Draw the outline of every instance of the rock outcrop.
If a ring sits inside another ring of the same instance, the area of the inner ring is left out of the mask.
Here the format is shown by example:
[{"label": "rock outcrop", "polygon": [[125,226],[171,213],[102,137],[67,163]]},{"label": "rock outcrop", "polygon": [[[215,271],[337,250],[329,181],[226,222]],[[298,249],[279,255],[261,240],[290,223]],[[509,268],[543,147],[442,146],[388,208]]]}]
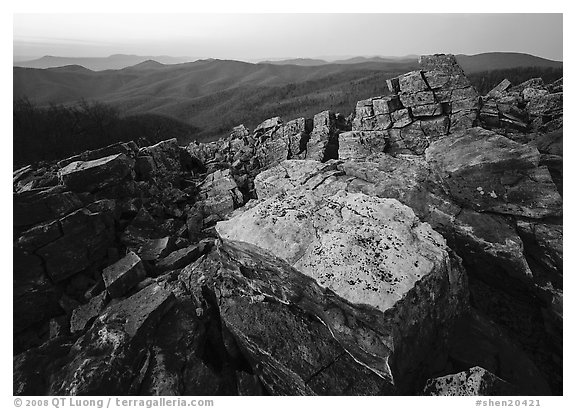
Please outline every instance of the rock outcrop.
[{"label": "rock outcrop", "polygon": [[[476,124],[480,105],[479,96],[466,77],[453,56],[422,57],[420,61],[423,70],[410,72],[401,76],[387,80],[388,88],[392,95],[372,98],[358,102],[351,131],[364,131],[363,138],[370,142],[362,144],[372,153],[385,151],[391,154],[407,153],[421,155],[433,140],[459,130],[470,128]],[[344,135],[344,144],[339,145],[343,155],[348,155],[348,144],[357,144],[353,135]]]}]

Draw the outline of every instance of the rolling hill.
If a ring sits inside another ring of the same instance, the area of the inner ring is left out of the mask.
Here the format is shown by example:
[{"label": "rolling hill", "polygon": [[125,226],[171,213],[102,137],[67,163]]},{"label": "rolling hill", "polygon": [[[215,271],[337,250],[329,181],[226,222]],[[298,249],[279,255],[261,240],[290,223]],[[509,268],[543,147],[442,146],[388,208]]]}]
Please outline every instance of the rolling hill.
[{"label": "rolling hill", "polygon": [[47,69],[13,68],[14,98],[27,98],[40,105],[47,105],[52,103],[73,104],[83,99],[100,101],[118,108],[126,115],[148,113],[168,116],[201,129],[197,138],[202,139],[225,134],[232,127],[240,123],[252,126],[271,116],[280,115],[287,119],[297,116],[314,114],[324,109],[340,110],[347,115],[351,112],[357,100],[386,92],[385,79],[416,68],[414,63],[395,62],[389,63],[369,62],[358,64],[331,64],[309,67],[290,65],[254,64],[236,61],[216,60],[203,60],[190,63],[166,65],[150,61],[119,70],[93,71],[74,66]]},{"label": "rolling hill", "polygon": [[[195,138],[199,140],[213,139],[226,134],[233,126],[243,123],[251,128],[267,118],[279,115],[287,120],[300,116],[311,116],[325,109],[330,109],[348,116],[358,100],[387,93],[385,80],[417,68],[417,58],[410,56],[403,58],[373,57],[359,57],[335,63],[316,64],[317,60],[307,61],[304,65],[292,64],[304,61],[291,60],[286,63],[261,63],[255,64],[237,61],[212,59],[169,65],[153,60],[144,60],[132,66],[117,70],[94,71],[78,65],[44,69],[13,67],[13,94],[15,99],[26,98],[38,105],[61,104],[73,105],[82,100],[93,100],[111,105],[125,115],[149,114],[170,117],[197,130]],[[484,72],[519,67],[538,67],[561,70],[562,63],[519,53],[489,53],[472,56],[456,56],[468,75],[477,75],[487,88],[496,77],[486,76]]]}]

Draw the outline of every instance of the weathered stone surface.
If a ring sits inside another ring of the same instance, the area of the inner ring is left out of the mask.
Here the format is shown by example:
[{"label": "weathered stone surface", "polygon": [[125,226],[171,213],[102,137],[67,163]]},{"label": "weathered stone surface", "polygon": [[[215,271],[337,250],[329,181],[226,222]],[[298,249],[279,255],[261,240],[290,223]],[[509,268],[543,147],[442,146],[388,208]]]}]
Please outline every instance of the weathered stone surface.
[{"label": "weathered stone surface", "polygon": [[[420,120],[413,122],[399,130],[400,139],[395,147],[399,152],[395,152],[395,149],[390,149],[390,153],[405,153],[420,155],[424,153],[429,144],[429,139],[423,131]],[[392,142],[390,146],[394,146]]]},{"label": "weathered stone surface", "polygon": [[244,123],[233,128],[231,135],[233,138],[237,139],[241,139],[248,136],[249,134],[249,130],[245,127]]},{"label": "weathered stone surface", "polygon": [[512,395],[516,394],[514,388],[509,384],[483,368],[477,366],[465,371],[454,374],[428,380],[424,389],[424,395],[447,396],[489,396]]},{"label": "weathered stone surface", "polygon": [[203,242],[174,251],[156,263],[156,269],[159,271],[175,270],[186,266],[195,261],[203,254],[211,248],[211,241],[201,241]]},{"label": "weathered stone surface", "polygon": [[45,343],[37,348],[30,349],[24,353],[17,355],[13,358],[13,394],[21,396],[39,396],[48,394],[47,380],[54,376],[66,363],[66,357],[74,343],[64,337],[58,337]]},{"label": "weathered stone surface", "polygon": [[475,126],[478,113],[473,110],[465,110],[452,114],[450,117],[450,131],[455,132],[463,130],[466,130]]},{"label": "weathered stone surface", "polygon": [[562,202],[546,168],[537,167],[540,155],[537,150],[529,146],[519,144],[493,132],[477,128],[453,134],[433,142],[426,152],[426,158],[441,176],[446,187],[456,201],[478,211],[489,211],[538,218],[561,214]]},{"label": "weathered stone surface", "polygon": [[451,54],[435,54],[433,55],[424,55],[420,56],[418,60],[419,64],[424,70],[429,71],[437,70],[448,74],[455,75],[459,75],[464,73],[462,69],[457,62],[455,56]]},{"label": "weathered stone surface", "polygon": [[28,226],[62,217],[83,206],[82,202],[78,196],[74,193],[66,190],[64,186],[57,186],[50,188],[33,189],[28,191],[13,194],[13,222],[15,226]]},{"label": "weathered stone surface", "polygon": [[563,92],[552,94],[546,94],[539,97],[536,97],[530,100],[526,107],[526,109],[531,116],[545,116],[552,117],[557,116],[562,114],[563,110]]},{"label": "weathered stone surface", "polygon": [[139,394],[160,396],[171,395],[229,395],[237,393],[234,388],[235,381],[230,374],[232,370],[230,357],[226,355],[219,330],[212,324],[216,323],[216,306],[207,305],[201,294],[200,275],[193,272],[191,266],[179,272],[168,273],[155,279],[157,285],[175,295],[175,305],[162,317],[149,340],[151,345],[147,368],[139,389]]},{"label": "weathered stone surface", "polygon": [[231,174],[229,169],[214,172],[207,176],[199,188],[200,192],[198,196],[202,201],[203,212],[207,215],[214,214],[218,215],[222,217],[231,212],[234,208],[244,204],[244,198]]},{"label": "weathered stone surface", "polygon": [[146,271],[141,260],[135,253],[131,252],[117,262],[103,270],[102,275],[108,292],[112,298],[117,298],[122,296],[139,282],[143,280],[146,276]]},{"label": "weathered stone surface", "polygon": [[564,92],[563,91],[563,77],[562,77],[550,84],[546,85],[546,87],[550,93]]},{"label": "weathered stone surface", "polygon": [[104,291],[93,298],[87,303],[73,310],[70,320],[70,332],[75,333],[80,332],[85,330],[92,320],[99,316],[99,315],[104,309],[109,300],[108,292]]},{"label": "weathered stone surface", "polygon": [[527,87],[522,92],[522,96],[525,101],[527,101],[541,97],[549,93],[548,92],[547,90],[543,88],[539,88]]},{"label": "weathered stone surface", "polygon": [[[315,281],[293,269],[288,265],[265,251],[249,244],[231,241],[193,268],[205,275],[208,270],[216,274],[215,282],[220,284],[218,292],[221,306],[230,307],[232,302],[246,297],[242,308],[249,308],[249,301],[261,304],[254,307],[254,311],[268,308],[266,303],[279,303],[290,308],[281,308],[274,314],[282,314],[282,309],[293,315],[299,316],[298,309],[306,312],[307,316],[316,317],[329,328],[333,336],[354,360],[345,359],[335,366],[343,365],[343,370],[318,374],[318,384],[352,383],[345,373],[358,373],[358,369],[349,368],[357,361],[382,377],[382,387],[388,393],[397,388],[401,391],[414,376],[408,369],[410,363],[423,359],[421,353],[423,349],[429,348],[432,344],[403,345],[398,337],[391,339],[392,333],[402,337],[415,330],[420,334],[411,340],[424,339],[430,330],[431,318],[423,326],[407,328],[397,333],[395,329],[400,322],[406,322],[408,311],[397,305],[393,317],[367,305],[352,305],[329,290],[318,285]],[[303,331],[284,327],[264,326],[254,328],[245,321],[250,320],[251,314],[240,314],[244,324],[240,325],[232,315],[231,320],[235,325],[226,324],[249,355],[257,361],[264,351],[269,351],[263,365],[257,366],[257,372],[268,389],[302,391],[302,384],[292,371],[288,371],[288,376],[278,376],[286,373],[286,358],[283,353],[276,353],[252,331],[286,332],[284,339],[291,340],[292,335]],[[443,306],[439,314],[446,317],[454,312],[455,304]],[[367,382],[356,390],[374,390],[373,382],[363,375]],[[456,287],[444,289],[454,301],[458,297]],[[390,385],[391,371],[386,362],[390,362],[396,387]],[[429,296],[419,292],[409,294],[408,298]],[[295,359],[287,364],[297,364],[299,360]],[[392,350],[396,351],[391,358],[387,358]],[[289,350],[303,348],[293,345]]]},{"label": "weathered stone surface", "polygon": [[83,162],[87,161],[91,161],[113,155],[124,154],[129,157],[133,157],[137,153],[138,148],[134,142],[124,143],[120,142],[99,149],[89,150],[82,153],[57,162],[57,164],[61,169],[73,162],[79,161]]},{"label": "weathered stone surface", "polygon": [[139,376],[146,360],[147,342],[157,324],[174,303],[174,297],[172,293],[161,288],[157,285],[150,285],[127,299],[108,307],[102,315],[98,317],[88,332],[77,341],[70,350],[67,363],[54,377],[48,392],[54,395],[100,395],[110,393],[122,395],[130,391],[130,386]]},{"label": "weathered stone surface", "polygon": [[124,154],[117,154],[89,161],[79,161],[73,162],[62,168],[59,172],[59,177],[63,184],[67,186],[70,190],[78,192],[91,192],[120,183],[125,178],[130,174],[135,162]]},{"label": "weathered stone surface", "polygon": [[279,166],[262,173],[256,180],[256,188],[259,198],[263,199],[300,187],[324,194],[333,194],[342,188],[352,193],[360,192],[372,196],[397,199],[402,203],[411,207],[420,219],[430,223],[434,229],[443,234],[452,248],[467,261],[468,268],[482,276],[492,274],[496,276],[504,272],[511,277],[531,282],[532,273],[524,256],[524,247],[513,225],[501,216],[483,214],[467,209],[463,209],[447,197],[440,188],[440,182],[422,157],[402,155],[396,158],[380,154],[361,161],[338,162],[314,166],[314,162],[285,161]]},{"label": "weathered stone surface", "polygon": [[141,207],[136,215],[125,229],[121,236],[121,241],[129,250],[136,251],[141,248],[144,244],[150,240],[159,239],[165,236],[166,233],[162,231],[159,224],[144,207]]},{"label": "weathered stone surface", "polygon": [[448,117],[444,116],[440,116],[433,118],[423,118],[419,120],[419,123],[423,133],[431,140],[436,139],[449,133],[450,123]]},{"label": "weathered stone surface", "polygon": [[419,105],[415,106],[412,106],[411,110],[413,117],[421,117],[438,116],[443,114],[443,109],[441,103],[430,103],[428,104]]},{"label": "weathered stone surface", "polygon": [[273,135],[272,137],[267,139],[258,147],[256,152],[259,162],[263,168],[269,167],[289,158],[290,154],[290,142],[288,138],[284,138],[283,135]]},{"label": "weathered stone surface", "polygon": [[58,304],[61,292],[59,289],[52,285],[45,273],[42,264],[42,260],[38,257],[24,251],[20,248],[14,246],[13,251],[13,261],[14,265],[13,272],[13,330],[15,333],[21,331],[34,324],[59,314],[62,311]]},{"label": "weathered stone surface", "polygon": [[[220,310],[223,319],[242,345],[248,352],[255,365],[261,368],[261,378],[272,395],[339,395],[345,391],[345,395],[376,395],[388,393],[391,387],[375,374],[353,360],[331,335],[327,327],[316,319],[312,319],[303,312],[280,303],[263,301],[246,296],[226,297],[221,301]],[[324,370],[331,367],[334,373]]]},{"label": "weathered stone surface", "polygon": [[561,280],[563,265],[563,229],[562,225],[558,225],[539,223],[523,220],[517,220],[516,224],[519,233],[526,247],[526,253],[529,258],[545,268],[556,276],[554,280],[556,285],[562,286]]},{"label": "weathered stone surface", "polygon": [[55,220],[50,222],[44,223],[36,226],[22,233],[17,242],[18,247],[30,252],[32,252],[41,247],[61,237],[61,233],[59,221]]},{"label": "weathered stone surface", "polygon": [[362,132],[352,131],[341,133],[339,137],[338,159],[343,160],[352,160],[364,158],[374,153],[380,152],[384,152],[386,147],[386,134],[383,132],[373,131],[375,132]]},{"label": "weathered stone surface", "polygon": [[67,278],[87,268],[94,262],[101,260],[105,257],[107,248],[111,245],[114,239],[114,224],[113,217],[106,213],[93,213],[86,209],[81,209],[59,220],[61,236],[57,239],[40,248],[36,252],[45,262],[46,271],[53,281],[57,282]]},{"label": "weathered stone surface", "polygon": [[470,273],[475,273],[482,277],[487,277],[491,274],[497,277],[504,272],[511,277],[526,282],[532,282],[533,274],[524,255],[524,245],[514,228],[506,219],[496,215],[482,214],[466,209],[461,209],[458,214],[450,218],[452,225],[447,229],[442,229],[442,233],[449,237],[453,237],[450,241],[451,247],[466,260]]},{"label": "weathered stone surface", "polygon": [[237,388],[239,396],[260,396],[264,395],[264,390],[262,385],[257,376],[249,374],[243,371],[239,371],[241,372],[237,372]]},{"label": "weathered stone surface", "polygon": [[[367,303],[385,311],[410,290],[416,281],[442,267],[448,256],[442,248],[444,240],[427,225],[418,226],[417,218],[410,209],[393,200],[378,199],[363,195],[343,192],[325,199],[316,197],[308,191],[300,192],[291,192],[289,197],[270,199],[234,219],[217,224],[218,234],[224,239],[251,243],[270,251],[286,260],[298,269],[352,302]],[[382,293],[388,294],[385,298],[380,297]]]},{"label": "weathered stone surface", "polygon": [[283,162],[277,166],[260,173],[254,180],[256,192],[259,199],[269,198],[278,193],[284,193],[292,189],[303,186],[313,189],[318,185],[322,184],[329,176],[343,173],[336,169],[337,162],[331,161],[327,163],[321,163],[316,161],[306,160],[289,160]]},{"label": "weathered stone surface", "polygon": [[409,109],[399,109],[401,110],[394,111],[391,115],[392,120],[394,129],[395,128],[400,128],[408,125],[412,122],[412,118]]},{"label": "weathered stone surface", "polygon": [[408,93],[400,93],[399,97],[404,107],[412,107],[432,104],[436,103],[434,93],[431,91],[418,91],[420,92]]},{"label": "weathered stone surface", "polygon": [[445,89],[459,89],[469,87],[471,84],[459,66],[456,64],[449,67],[442,68],[440,67],[431,67],[422,73],[425,79],[430,88],[434,91]]},{"label": "weathered stone surface", "polygon": [[[429,337],[428,331],[437,331],[444,325],[448,325],[462,306],[456,301],[465,287],[461,271],[451,262],[442,237],[425,224],[421,224],[410,209],[393,200],[383,200],[359,194],[351,194],[341,191],[334,195],[322,197],[306,190],[294,190],[285,195],[274,196],[227,222],[217,224],[217,233],[227,241],[240,241],[259,246],[286,260],[301,271],[349,301],[371,306],[386,314],[408,314],[410,322],[417,326],[441,304],[444,312],[420,329],[419,342]],[[393,339],[394,349],[405,351],[414,360],[422,359],[423,344],[410,347],[401,336]],[[428,299],[430,293],[435,293],[434,300],[427,302],[428,307],[417,312],[408,307],[408,301],[415,292]],[[410,365],[400,360],[394,361],[402,377],[411,372]],[[411,327],[400,331],[407,335],[417,327]]]},{"label": "weathered stone surface", "polygon": [[168,140],[162,141],[154,145],[142,148],[138,151],[138,157],[143,156],[150,157],[153,162],[153,168],[147,175],[169,182],[174,182],[178,181],[180,170],[181,172],[180,148],[177,143],[176,137]]},{"label": "weathered stone surface", "polygon": [[486,95],[489,96],[494,97],[498,97],[500,96],[504,93],[510,88],[512,84],[511,83],[508,79],[504,79]]},{"label": "weathered stone surface", "polygon": [[422,91],[426,91],[430,90],[424,79],[422,75],[422,71],[413,71],[402,75],[398,77],[400,88],[400,93],[416,93]]},{"label": "weathered stone surface", "polygon": [[328,160],[337,158],[338,150],[338,132],[335,132],[334,126],[335,124],[335,114],[330,111],[324,111],[315,115],[313,120],[314,124],[314,127],[310,135],[307,146],[306,159],[315,160],[323,162]]},{"label": "weathered stone surface", "polygon": [[[282,125],[281,121],[276,123],[275,118],[272,118],[270,123],[275,123],[275,125],[268,128],[266,132],[260,136],[259,144],[255,147],[256,156],[260,167],[266,168],[276,164],[283,160],[299,154],[306,149],[307,134],[306,129],[306,122],[304,118],[297,118]],[[245,156],[242,160],[245,162],[250,159]]]},{"label": "weathered stone surface", "polygon": [[[480,99],[473,96],[465,99],[453,100],[450,104],[450,113],[455,114],[464,111],[466,112],[473,111],[476,113],[480,108]],[[516,122],[521,122],[520,120]]]},{"label": "weathered stone surface", "polygon": [[146,155],[142,155],[137,157],[135,161],[135,172],[138,180],[150,180],[154,175],[156,169],[154,159],[150,156]]},{"label": "weathered stone surface", "polygon": [[390,113],[402,108],[400,100],[397,95],[391,95],[393,96],[388,96],[376,98],[372,100],[374,114],[377,115]]},{"label": "weathered stone surface", "polygon": [[139,249],[136,253],[142,260],[149,261],[155,261],[169,254],[174,248],[174,242],[170,236],[167,236],[162,238],[156,239],[150,239],[144,242],[144,243]]},{"label": "weathered stone surface", "polygon": [[263,133],[275,128],[281,125],[283,121],[280,117],[275,117],[266,120],[257,126],[254,131],[255,134]]}]

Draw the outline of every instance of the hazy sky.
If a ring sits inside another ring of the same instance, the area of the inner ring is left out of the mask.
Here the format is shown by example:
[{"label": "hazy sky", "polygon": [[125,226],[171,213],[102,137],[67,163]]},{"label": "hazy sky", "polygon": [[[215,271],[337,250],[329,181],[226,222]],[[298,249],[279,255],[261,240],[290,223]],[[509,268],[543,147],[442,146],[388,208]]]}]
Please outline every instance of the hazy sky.
[{"label": "hazy sky", "polygon": [[38,57],[45,55],[70,56],[106,56],[117,53],[147,55],[162,55],[245,60],[276,58],[372,55],[396,56],[437,53],[474,54],[493,51],[522,52],[556,60],[563,60],[562,43],[563,21],[562,14],[14,14],[14,56]]}]

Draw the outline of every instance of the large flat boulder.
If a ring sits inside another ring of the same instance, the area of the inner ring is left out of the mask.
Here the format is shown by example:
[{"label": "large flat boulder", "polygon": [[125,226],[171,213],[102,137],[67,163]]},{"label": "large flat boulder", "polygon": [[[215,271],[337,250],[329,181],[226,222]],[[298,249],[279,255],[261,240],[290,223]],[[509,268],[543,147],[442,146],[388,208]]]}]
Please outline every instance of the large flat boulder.
[{"label": "large flat boulder", "polygon": [[[281,258],[328,289],[352,303],[369,306],[388,316],[397,315],[398,319],[397,336],[390,333],[393,349],[400,353],[394,361],[399,377],[405,377],[410,370],[406,362],[424,359],[426,349],[435,342],[430,335],[450,326],[453,318],[465,308],[460,298],[466,291],[462,272],[450,257],[444,239],[427,224],[421,223],[412,210],[395,200],[372,197],[362,194],[353,194],[341,191],[331,195],[323,195],[304,189],[297,189],[271,197],[228,221],[217,223],[216,231],[225,242],[242,242],[260,247]],[[415,333],[419,334],[415,343],[409,340]],[[419,301],[413,304],[413,297],[418,297]]]},{"label": "large flat boulder", "polygon": [[318,197],[308,190],[288,192],[285,196],[273,198],[228,221],[217,223],[217,233],[224,239],[251,243],[267,250],[286,260],[296,268],[314,278],[322,285],[330,288],[343,297],[355,303],[365,303],[385,311],[389,309],[409,291],[419,279],[443,269],[448,258],[444,239],[428,225],[420,223],[412,210],[393,199],[381,199],[359,194],[343,192],[326,198]]}]

